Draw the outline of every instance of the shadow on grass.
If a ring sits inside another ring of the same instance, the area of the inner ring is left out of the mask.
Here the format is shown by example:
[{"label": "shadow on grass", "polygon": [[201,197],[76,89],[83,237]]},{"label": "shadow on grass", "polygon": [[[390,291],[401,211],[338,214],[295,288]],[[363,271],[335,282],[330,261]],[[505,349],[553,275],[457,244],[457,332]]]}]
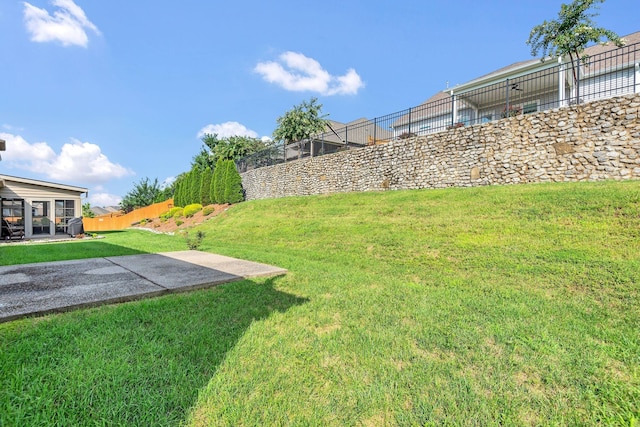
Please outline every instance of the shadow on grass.
[{"label": "shadow on grass", "polygon": [[69,313],[48,318],[26,320],[0,325],[0,365],[4,374],[0,377],[0,425],[75,425],[98,424],[121,425],[176,425],[183,421],[190,407],[196,403],[198,391],[208,383],[225,357],[253,322],[268,318],[275,312],[284,312],[291,307],[305,303],[305,299],[276,290],[273,285],[278,278],[269,278],[262,283],[245,280],[206,290]]},{"label": "shadow on grass", "polygon": [[140,250],[96,240],[82,242],[56,243],[9,245],[3,247],[0,256],[0,265],[11,265],[55,261],[63,261],[67,260],[124,255],[131,255],[149,253]]},{"label": "shadow on grass", "polygon": [[66,242],[41,242],[33,241],[25,244],[19,243],[2,245],[0,253],[0,265],[10,265],[78,259],[163,252],[167,252],[187,249],[185,241],[177,237],[150,233],[146,231],[132,230],[101,232],[102,238],[70,241]]}]

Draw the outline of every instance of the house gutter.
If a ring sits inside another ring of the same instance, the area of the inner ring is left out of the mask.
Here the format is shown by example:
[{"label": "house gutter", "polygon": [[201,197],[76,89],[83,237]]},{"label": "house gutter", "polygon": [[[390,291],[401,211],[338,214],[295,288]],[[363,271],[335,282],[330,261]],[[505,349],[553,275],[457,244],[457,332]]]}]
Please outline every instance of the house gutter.
[{"label": "house gutter", "polygon": [[88,196],[88,190],[87,188],[55,183],[50,182],[12,176],[6,175],[0,175],[0,180],[4,181],[7,180],[13,182],[22,183],[31,185],[35,185],[43,187],[59,189],[71,191],[81,193],[86,193]]},{"label": "house gutter", "polygon": [[443,91],[445,93],[453,95],[465,92],[471,90],[483,88],[494,84],[503,82],[507,78],[511,79],[520,77],[531,73],[532,70],[540,71],[555,67],[557,66],[557,62],[551,58],[545,58],[544,61],[536,60],[529,63],[526,63],[514,68],[498,74],[491,74],[482,78],[475,79],[471,81]]}]

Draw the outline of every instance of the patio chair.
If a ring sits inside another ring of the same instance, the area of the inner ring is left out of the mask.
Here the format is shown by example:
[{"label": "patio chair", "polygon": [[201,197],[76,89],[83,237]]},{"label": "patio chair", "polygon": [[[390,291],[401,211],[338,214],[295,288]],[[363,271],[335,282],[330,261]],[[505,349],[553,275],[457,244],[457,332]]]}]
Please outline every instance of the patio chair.
[{"label": "patio chair", "polygon": [[7,240],[14,239],[24,239],[25,235],[24,231],[24,227],[18,226],[13,225],[4,219],[2,219],[1,237]]}]

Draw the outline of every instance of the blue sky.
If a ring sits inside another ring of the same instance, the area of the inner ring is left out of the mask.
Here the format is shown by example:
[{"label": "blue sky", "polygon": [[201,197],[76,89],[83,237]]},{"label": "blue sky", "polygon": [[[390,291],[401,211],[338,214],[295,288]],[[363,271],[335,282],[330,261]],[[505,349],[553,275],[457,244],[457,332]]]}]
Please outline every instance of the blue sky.
[{"label": "blue sky", "polygon": [[[89,202],[96,206],[114,205],[143,177],[165,181],[189,169],[192,157],[200,151],[202,132],[214,132],[222,136],[238,134],[260,137],[272,135],[278,117],[299,102],[316,96],[331,119],[344,123],[362,117],[372,118],[415,106],[447,87],[465,82],[512,63],[532,58],[525,42],[533,25],[556,18],[562,1],[536,0],[434,2],[430,1],[252,1],[215,2],[200,0],[173,1],[123,0],[34,0],[28,1],[0,0],[0,138],[7,140],[7,151],[2,153],[0,173],[89,187]],[[608,0],[600,6],[596,23],[623,36],[638,31],[639,0]]]}]

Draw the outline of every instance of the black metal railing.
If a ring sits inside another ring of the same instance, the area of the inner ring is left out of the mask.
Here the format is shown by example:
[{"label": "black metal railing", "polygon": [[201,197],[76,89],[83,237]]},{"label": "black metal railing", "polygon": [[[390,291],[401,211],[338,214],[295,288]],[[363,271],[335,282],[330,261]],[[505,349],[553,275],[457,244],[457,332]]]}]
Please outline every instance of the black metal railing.
[{"label": "black metal railing", "polygon": [[456,128],[489,122],[499,119],[633,93],[640,93],[640,42],[626,46],[593,54],[586,58],[563,63],[549,60],[542,69],[508,78],[504,78],[474,89],[455,88],[437,95],[430,100],[418,106],[369,120],[363,119],[339,128],[328,126],[326,131],[307,140],[286,145],[278,145],[241,159],[236,163],[240,172],[308,157],[313,157],[366,146],[383,144],[389,141],[430,134]]}]

